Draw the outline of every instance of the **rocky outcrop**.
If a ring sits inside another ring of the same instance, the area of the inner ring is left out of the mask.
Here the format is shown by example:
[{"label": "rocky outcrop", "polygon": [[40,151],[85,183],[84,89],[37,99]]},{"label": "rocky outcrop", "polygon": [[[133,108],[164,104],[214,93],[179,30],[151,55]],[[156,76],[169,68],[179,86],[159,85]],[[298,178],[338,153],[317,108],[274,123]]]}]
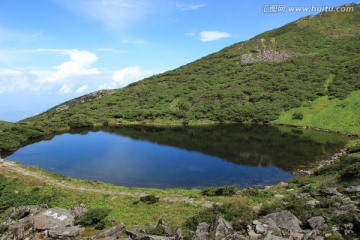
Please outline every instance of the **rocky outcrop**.
[{"label": "rocky outcrop", "polygon": [[28,206],[23,206],[13,209],[9,217],[1,226],[8,229],[0,238],[0,240],[13,240],[32,239],[36,239],[35,235],[39,234],[46,237],[50,237],[54,239],[68,239],[76,236],[84,229],[79,226],[75,226],[74,223],[75,216],[69,211],[59,208],[49,208],[45,205],[30,205]]},{"label": "rocky outcrop", "polygon": [[116,91],[113,89],[103,89],[105,90],[101,90],[93,92],[75,99],[65,103],[55,108],[55,111],[58,112],[62,112],[68,110],[72,104],[80,104],[95,101],[93,100],[99,99],[106,95],[112,94]]},{"label": "rocky outcrop", "polygon": [[256,53],[248,53],[241,56],[241,62],[244,63],[252,63],[262,61],[278,62],[286,60],[286,59],[291,57],[295,55],[294,54],[286,52],[282,52],[271,50],[265,49],[261,49],[263,50],[260,50]]}]

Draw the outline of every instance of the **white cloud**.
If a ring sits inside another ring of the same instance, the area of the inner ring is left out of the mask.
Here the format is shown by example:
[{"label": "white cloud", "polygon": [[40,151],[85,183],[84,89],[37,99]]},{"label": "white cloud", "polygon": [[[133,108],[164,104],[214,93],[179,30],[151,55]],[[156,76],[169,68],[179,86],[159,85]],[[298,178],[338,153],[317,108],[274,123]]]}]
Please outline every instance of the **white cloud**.
[{"label": "white cloud", "polygon": [[63,84],[59,90],[60,93],[69,94],[73,92],[73,91],[69,84]]},{"label": "white cloud", "polygon": [[201,31],[200,34],[200,40],[204,42],[218,40],[224,38],[232,37],[231,36],[231,34],[227,32],[213,31]]},{"label": "white cloud", "polygon": [[176,6],[178,8],[183,11],[197,10],[198,9],[202,8],[206,6],[205,4],[181,4],[177,3]]},{"label": "white cloud", "polygon": [[76,91],[76,93],[81,93],[85,92],[88,88],[88,86],[87,85],[83,85],[79,87]]},{"label": "white cloud", "polygon": [[139,66],[129,66],[131,67],[126,67],[120,70],[114,72],[112,78],[117,84],[118,87],[123,87],[129,84],[150,76],[156,73],[154,72],[141,69]]},{"label": "white cloud", "polygon": [[127,0],[63,0],[56,0],[57,3],[79,14],[84,14],[89,17],[101,22],[107,27],[113,30],[122,29],[120,28],[128,27],[130,23],[136,22],[145,18],[149,14],[155,10],[154,3],[153,1],[143,0],[137,0],[135,1]]},{"label": "white cloud", "polygon": [[74,49],[70,50],[46,49],[38,49],[38,51],[58,53],[61,54],[66,54],[70,55],[70,61],[65,62],[57,66],[55,72],[45,71],[47,72],[37,71],[39,75],[38,82],[54,82],[63,80],[70,77],[75,77],[85,75],[89,75],[98,74],[101,72],[95,68],[87,68],[97,60],[97,56],[94,54],[88,51]]},{"label": "white cloud", "polygon": [[29,86],[30,85],[27,77],[23,72],[17,70],[7,69],[3,69],[1,70],[0,71],[0,93],[8,92],[12,92],[12,93],[16,92],[20,92],[26,90]]}]

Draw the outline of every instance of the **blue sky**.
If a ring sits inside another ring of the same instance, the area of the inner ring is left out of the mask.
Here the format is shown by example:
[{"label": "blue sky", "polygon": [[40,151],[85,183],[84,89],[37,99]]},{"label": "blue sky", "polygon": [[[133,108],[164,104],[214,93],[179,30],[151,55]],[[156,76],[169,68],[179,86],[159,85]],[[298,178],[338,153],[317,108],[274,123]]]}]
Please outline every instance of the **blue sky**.
[{"label": "blue sky", "polygon": [[119,88],[148,76],[178,67],[235,43],[246,40],[260,33],[283,25],[304,16],[319,13],[302,11],[296,12],[287,11],[274,13],[264,12],[267,6],[278,4],[285,5],[287,9],[292,6],[338,6],[350,2],[339,0],[305,1],[285,0],[230,0],[226,1],[214,0],[208,1],[200,0],[50,0],[0,0],[0,120],[17,121],[42,112],[59,103],[90,92],[105,88]]}]

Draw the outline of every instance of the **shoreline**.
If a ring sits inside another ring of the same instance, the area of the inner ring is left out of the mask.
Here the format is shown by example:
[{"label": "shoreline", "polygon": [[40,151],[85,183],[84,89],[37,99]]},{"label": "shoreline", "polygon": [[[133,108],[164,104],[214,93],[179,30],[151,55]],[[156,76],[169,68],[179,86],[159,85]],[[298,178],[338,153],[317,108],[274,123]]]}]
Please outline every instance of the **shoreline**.
[{"label": "shoreline", "polygon": [[157,127],[189,127],[204,126],[227,125],[232,125],[236,124],[241,125],[265,125],[277,127],[286,127],[295,129],[299,129],[310,130],[339,135],[357,139],[360,138],[360,134],[352,134],[336,131],[325,129],[307,126],[301,126],[288,124],[276,123],[264,123],[242,122],[243,123],[229,122],[224,123],[218,122],[207,122],[192,124],[185,125],[181,123],[146,123],[130,122],[125,123],[119,123],[100,124],[98,123],[88,127],[71,128],[55,130],[51,130],[50,132],[46,132],[44,135],[37,137],[28,139],[20,143],[20,145],[18,146],[0,150],[0,155],[2,151],[3,152],[7,153],[15,151],[24,146],[37,140],[59,134],[67,133],[73,131],[81,129],[93,129],[99,127],[105,127],[114,128],[132,126]]}]

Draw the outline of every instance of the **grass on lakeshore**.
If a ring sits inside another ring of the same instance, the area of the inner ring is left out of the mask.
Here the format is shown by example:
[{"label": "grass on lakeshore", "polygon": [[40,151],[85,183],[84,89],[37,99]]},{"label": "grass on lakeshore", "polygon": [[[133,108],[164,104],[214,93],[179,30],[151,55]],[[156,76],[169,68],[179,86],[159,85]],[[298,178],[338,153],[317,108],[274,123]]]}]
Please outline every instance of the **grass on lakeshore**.
[{"label": "grass on lakeshore", "polygon": [[[360,91],[356,91],[351,93],[348,97],[342,100],[338,99],[330,99],[326,96],[320,97],[314,101],[304,103],[303,106],[296,108],[290,110],[282,113],[279,118],[272,122],[300,126],[307,126],[355,134],[360,134]],[[294,119],[294,114],[300,114],[301,119]]]}]

